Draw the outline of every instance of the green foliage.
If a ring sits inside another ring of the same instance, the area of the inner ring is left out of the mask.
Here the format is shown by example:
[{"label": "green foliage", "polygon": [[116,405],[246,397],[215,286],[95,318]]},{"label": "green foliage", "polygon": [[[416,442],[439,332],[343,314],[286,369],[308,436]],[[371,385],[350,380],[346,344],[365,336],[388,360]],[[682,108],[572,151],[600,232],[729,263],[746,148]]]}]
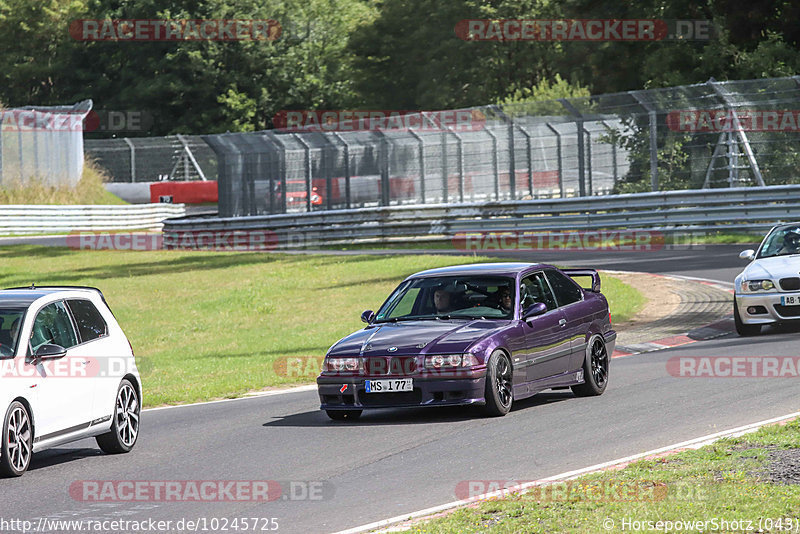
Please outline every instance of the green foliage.
[{"label": "green foliage", "polygon": [[[149,135],[257,130],[270,127],[275,112],[288,109],[446,109],[498,103],[513,105],[551,98],[700,83],[712,76],[719,80],[795,75],[800,69],[800,4],[786,0],[764,4],[733,4],[728,0],[708,0],[699,4],[688,0],[646,0],[634,3],[586,0],[451,0],[181,0],[124,2],[109,0],[0,0],[0,100],[10,106],[70,103],[92,97],[97,108],[120,111],[148,111],[156,119]],[[454,29],[461,19],[591,19],[697,19],[714,21],[715,33],[711,40],[634,42],[473,42],[460,39]],[[79,19],[147,18],[193,19],[254,18],[279,20],[284,32],[275,42],[81,42],[69,37],[69,22]],[[796,169],[795,161],[784,164],[788,171]]]}]

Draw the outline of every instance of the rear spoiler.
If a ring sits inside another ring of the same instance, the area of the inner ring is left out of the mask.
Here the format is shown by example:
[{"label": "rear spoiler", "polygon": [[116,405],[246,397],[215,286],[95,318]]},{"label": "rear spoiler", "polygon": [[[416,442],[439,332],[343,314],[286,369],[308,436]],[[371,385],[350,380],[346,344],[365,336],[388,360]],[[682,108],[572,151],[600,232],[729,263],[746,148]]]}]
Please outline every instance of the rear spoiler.
[{"label": "rear spoiler", "polygon": [[601,288],[601,282],[599,274],[597,270],[593,269],[561,269],[562,272],[572,278],[579,276],[590,276],[592,279],[591,291],[594,292],[599,293]]}]

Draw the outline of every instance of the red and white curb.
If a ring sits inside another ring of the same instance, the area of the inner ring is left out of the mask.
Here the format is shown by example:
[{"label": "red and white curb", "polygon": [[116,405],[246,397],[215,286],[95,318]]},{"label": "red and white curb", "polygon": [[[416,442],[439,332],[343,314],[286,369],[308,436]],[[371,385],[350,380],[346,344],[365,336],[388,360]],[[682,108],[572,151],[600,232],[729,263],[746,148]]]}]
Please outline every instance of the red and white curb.
[{"label": "red and white curb", "polygon": [[622,469],[636,461],[660,458],[688,450],[698,449],[724,438],[738,437],[756,431],[765,426],[777,424],[785,424],[800,417],[800,411],[790,414],[742,426],[625,457],[576,470],[570,471],[519,485],[514,491],[503,489],[425,509],[341,531],[334,534],[356,534],[364,532],[396,532],[409,530],[417,523],[450,513],[457,508],[468,506],[475,507],[482,501],[504,497],[512,494],[523,494],[531,488],[571,480],[592,473]]},{"label": "red and white curb", "polygon": [[[686,333],[667,337],[648,342],[631,344],[614,351],[612,358],[616,358],[651,352],[708,340],[725,335],[733,331],[732,315]],[[702,278],[677,275],[667,275],[629,271],[603,270],[603,272],[610,274],[636,274],[681,281],[690,281],[703,284],[732,294],[734,293],[733,284]]]}]

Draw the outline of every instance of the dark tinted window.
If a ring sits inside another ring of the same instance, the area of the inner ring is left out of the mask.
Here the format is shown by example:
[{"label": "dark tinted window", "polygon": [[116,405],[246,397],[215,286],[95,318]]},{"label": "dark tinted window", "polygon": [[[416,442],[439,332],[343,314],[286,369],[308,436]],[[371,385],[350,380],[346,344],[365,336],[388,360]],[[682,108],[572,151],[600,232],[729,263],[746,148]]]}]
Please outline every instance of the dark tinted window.
[{"label": "dark tinted window", "polygon": [[39,311],[34,322],[31,338],[31,344],[34,352],[43,344],[55,344],[67,348],[77,345],[77,337],[73,328],[72,323],[66,308],[63,302],[56,302],[46,306]]},{"label": "dark tinted window", "polygon": [[556,308],[556,302],[543,274],[540,272],[529,276],[523,279],[520,289],[521,293],[522,309],[524,310],[534,304],[541,302],[545,303],[549,311]]},{"label": "dark tinted window", "polygon": [[91,302],[86,300],[69,300],[68,304],[76,323],[81,342],[86,342],[107,335],[107,325],[99,312]]},{"label": "dark tinted window", "polygon": [[574,281],[565,275],[555,270],[547,270],[546,273],[554,292],[559,306],[564,306],[582,300],[582,290]]}]

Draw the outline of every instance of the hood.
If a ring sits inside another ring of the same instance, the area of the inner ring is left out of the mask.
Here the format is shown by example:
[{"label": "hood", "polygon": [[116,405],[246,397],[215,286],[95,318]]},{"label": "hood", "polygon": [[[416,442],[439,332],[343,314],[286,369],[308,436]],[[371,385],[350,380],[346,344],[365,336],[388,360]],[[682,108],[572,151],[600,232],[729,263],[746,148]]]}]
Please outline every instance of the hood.
[{"label": "hood", "polygon": [[789,277],[796,277],[800,276],[800,255],[782,256],[758,259],[752,262],[742,273],[747,280],[768,279],[772,279],[777,283],[778,279]]},{"label": "hood", "polygon": [[[491,321],[485,320],[425,320],[378,324],[352,334],[339,341],[329,351],[329,355],[355,355],[360,354],[366,356],[407,355],[446,353],[462,353],[475,342],[499,331],[511,324],[510,320]],[[395,351],[389,351],[389,347],[396,347]]]}]

